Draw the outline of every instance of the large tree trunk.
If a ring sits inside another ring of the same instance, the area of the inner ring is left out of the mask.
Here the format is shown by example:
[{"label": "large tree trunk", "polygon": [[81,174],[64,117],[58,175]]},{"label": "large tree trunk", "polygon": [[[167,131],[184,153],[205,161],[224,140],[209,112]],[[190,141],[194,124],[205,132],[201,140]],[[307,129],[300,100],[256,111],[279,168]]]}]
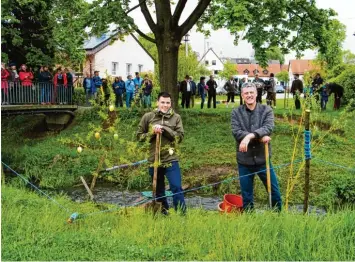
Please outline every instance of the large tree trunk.
[{"label": "large tree trunk", "polygon": [[159,64],[159,74],[161,91],[164,91],[170,93],[172,97],[172,105],[174,109],[178,109],[179,91],[177,86],[178,62],[178,55],[179,51],[180,41],[168,36],[166,33],[161,39],[157,39],[157,44]]}]

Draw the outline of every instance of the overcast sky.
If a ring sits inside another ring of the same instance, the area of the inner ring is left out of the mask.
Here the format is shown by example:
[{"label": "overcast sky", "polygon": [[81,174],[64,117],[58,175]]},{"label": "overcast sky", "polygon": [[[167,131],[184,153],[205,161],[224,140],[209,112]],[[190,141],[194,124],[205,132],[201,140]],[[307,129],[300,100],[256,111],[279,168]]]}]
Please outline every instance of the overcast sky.
[{"label": "overcast sky", "polygon": [[[338,14],[338,19],[347,26],[346,35],[346,39],[343,45],[343,49],[348,49],[355,53],[355,36],[353,35],[355,32],[355,0],[317,0],[317,6],[321,8],[333,8]],[[229,34],[228,30],[224,29],[220,30],[211,32],[211,37],[206,40],[216,53],[221,56],[232,57],[250,57],[253,52],[251,45],[245,41],[240,41],[237,47],[233,43],[234,37]],[[190,32],[190,43],[194,51],[198,52],[201,57],[204,52],[204,35],[196,32],[194,28]],[[130,13],[130,14],[134,19],[136,23],[141,29],[144,32],[150,32],[149,28],[139,8]],[[180,23],[184,21],[196,6],[198,0],[188,0],[184,11],[181,18]],[[303,58],[308,59],[314,58],[315,52],[310,50],[305,53]],[[286,56],[286,64],[289,59],[294,59],[296,55],[292,53]],[[138,0],[133,0],[131,4],[132,6],[138,3]],[[153,14],[153,19],[155,19],[155,15]]]}]

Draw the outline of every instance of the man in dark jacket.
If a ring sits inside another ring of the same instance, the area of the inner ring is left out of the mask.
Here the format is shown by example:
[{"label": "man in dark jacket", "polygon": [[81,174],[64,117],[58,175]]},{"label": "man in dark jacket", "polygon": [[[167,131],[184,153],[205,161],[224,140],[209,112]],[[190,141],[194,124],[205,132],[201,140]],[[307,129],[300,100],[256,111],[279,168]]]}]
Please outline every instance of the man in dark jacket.
[{"label": "man in dark jacket", "polygon": [[52,102],[51,101],[51,94],[53,93],[53,89],[52,78],[53,78],[51,74],[48,70],[48,66],[43,66],[43,70],[40,72],[39,77],[39,84],[41,91],[41,103],[43,104]]},{"label": "man in dark jacket", "polygon": [[318,72],[313,80],[312,84],[313,94],[317,102],[318,101],[319,101],[321,89],[323,84],[323,79],[322,79],[320,74]]},{"label": "man in dark jacket", "polygon": [[208,80],[206,84],[208,87],[208,100],[207,107],[210,108],[211,106],[211,101],[213,98],[213,107],[216,108],[216,94],[217,84],[215,80],[214,79],[213,75],[210,75],[210,79]]},{"label": "man in dark jacket", "polygon": [[227,92],[227,101],[226,108],[227,106],[228,108],[230,100],[233,104],[233,108],[234,106],[234,99],[235,93],[237,90],[237,83],[235,81],[233,76],[231,76],[229,80],[225,83],[224,88]]},{"label": "man in dark jacket", "polygon": [[195,96],[196,96],[197,86],[195,82],[194,82],[192,77],[190,75],[189,80],[189,81],[191,89],[191,99],[190,97],[191,104],[191,108],[194,108]]},{"label": "man in dark jacket", "polygon": [[329,97],[333,92],[334,94],[334,110],[336,110],[340,109],[341,99],[344,93],[344,88],[341,86],[335,83],[329,83],[327,86],[330,91],[329,92]]},{"label": "man in dark jacket", "polygon": [[295,101],[295,105],[296,109],[300,109],[301,106],[300,101],[300,96],[303,92],[303,83],[299,78],[299,74],[295,74],[294,78],[295,78],[292,83],[291,89],[291,93],[293,94]]},{"label": "man in dark jacket", "polygon": [[169,208],[167,200],[165,197],[165,188],[164,177],[166,176],[169,182],[170,189],[174,195],[173,196],[173,204],[176,211],[179,207],[183,213],[186,209],[182,187],[180,167],[179,166],[179,159],[176,150],[176,143],[180,143],[184,136],[183,124],[181,118],[171,107],[171,95],[165,92],[163,92],[158,95],[158,108],[152,112],[144,114],[139,124],[137,135],[138,141],[143,141],[148,140],[150,144],[150,152],[148,160],[152,166],[149,169],[149,174],[153,176],[154,169],[152,165],[154,164],[154,157],[156,141],[156,134],[161,134],[161,150],[159,153],[160,156],[158,169],[157,180],[156,197],[161,198],[156,201],[162,202],[163,209],[161,213],[166,214]]},{"label": "man in dark jacket", "polygon": [[254,78],[253,82],[255,85],[257,89],[257,93],[256,102],[262,104],[262,97],[265,84],[263,80],[260,77],[259,79],[259,74],[257,74],[259,73],[255,74],[255,78]]},{"label": "man in dark jacket", "polygon": [[182,108],[184,108],[186,104],[186,108],[189,108],[190,104],[190,99],[191,97],[192,91],[189,79],[190,78],[189,75],[186,75],[184,80],[180,83],[180,91],[182,94],[182,100],[181,104]]},{"label": "man in dark jacket", "polygon": [[67,79],[67,85],[69,93],[69,103],[71,104],[73,101],[74,89],[73,76],[67,68],[65,68],[64,71],[65,75],[66,73]]},{"label": "man in dark jacket", "polygon": [[[232,132],[237,144],[237,159],[244,209],[253,209],[254,205],[253,200],[253,183],[256,172],[266,188],[267,187],[265,150],[263,144],[268,144],[271,140],[270,136],[274,126],[274,115],[271,107],[257,103],[256,102],[257,90],[254,84],[250,83],[243,86],[241,91],[245,104],[233,110],[231,120]],[[271,187],[272,199],[272,206],[281,211],[282,202],[276,175],[270,162]],[[271,147],[270,149],[270,158],[271,156]]]}]

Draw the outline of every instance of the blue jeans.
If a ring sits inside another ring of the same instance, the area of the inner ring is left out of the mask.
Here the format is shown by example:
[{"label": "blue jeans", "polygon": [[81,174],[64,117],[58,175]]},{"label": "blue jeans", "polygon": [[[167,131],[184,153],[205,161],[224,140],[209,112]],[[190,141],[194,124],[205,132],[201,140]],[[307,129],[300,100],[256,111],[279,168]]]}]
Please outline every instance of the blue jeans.
[{"label": "blue jeans", "polygon": [[87,89],[85,90],[86,98],[86,106],[91,106],[91,104],[89,100],[93,99],[92,98],[92,96],[91,89]]},{"label": "blue jeans", "polygon": [[[240,184],[242,193],[243,201],[243,208],[247,210],[254,208],[253,187],[254,177],[256,175],[251,173],[259,172],[257,174],[263,183],[267,191],[267,182],[266,169],[266,165],[261,165],[249,166],[243,165],[238,163],[238,167],[240,179]],[[273,169],[271,162],[270,163],[270,168],[271,188],[272,202],[272,206],[281,211],[282,203],[281,197],[277,180],[276,175]],[[262,170],[266,171],[258,172]]]},{"label": "blue jeans", "polygon": [[144,108],[148,107],[149,109],[151,106],[151,95],[143,95],[143,104]]},{"label": "blue jeans", "polygon": [[203,109],[205,100],[205,93],[202,93],[201,96],[201,109]]},{"label": "blue jeans", "polygon": [[128,92],[126,92],[126,107],[129,108],[131,104],[131,102],[133,98],[134,93]]},{"label": "blue jeans", "polygon": [[[161,202],[164,209],[168,210],[169,206],[167,200],[165,196],[165,175],[167,178],[169,183],[170,189],[174,195],[173,196],[173,201],[174,209],[176,210],[181,207],[182,212],[186,212],[186,207],[183,193],[178,193],[183,191],[181,183],[181,174],[179,165],[178,161],[173,161],[175,162],[170,163],[165,167],[158,167],[156,197],[164,197],[157,200],[157,202]],[[150,166],[149,171],[150,176],[153,178],[154,172],[154,168]]]}]

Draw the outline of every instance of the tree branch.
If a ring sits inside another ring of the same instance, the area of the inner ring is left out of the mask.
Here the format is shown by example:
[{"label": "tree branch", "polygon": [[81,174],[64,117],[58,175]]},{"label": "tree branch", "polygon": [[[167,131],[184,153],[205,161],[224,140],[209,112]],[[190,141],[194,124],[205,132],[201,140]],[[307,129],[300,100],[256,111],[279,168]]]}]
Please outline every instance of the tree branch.
[{"label": "tree branch", "polygon": [[198,4],[194,10],[191,14],[186,20],[179,28],[181,32],[181,35],[184,36],[196,23],[211,2],[211,0],[200,0]]},{"label": "tree branch", "polygon": [[139,4],[130,9],[126,12],[125,13],[126,15],[137,8],[141,6],[146,0],[142,0],[138,3]]},{"label": "tree branch", "polygon": [[179,0],[179,2],[178,2],[175,10],[173,16],[173,23],[174,25],[178,25],[179,20],[187,2],[187,0]]},{"label": "tree branch", "polygon": [[145,34],[140,30],[137,28],[135,30],[140,36],[149,41],[156,44],[156,43],[155,39],[152,38]]},{"label": "tree branch", "polygon": [[143,1],[141,5],[140,4],[141,10],[141,11],[143,14],[146,20],[148,25],[153,33],[155,34],[156,30],[156,28],[157,28],[155,23],[154,22],[150,13],[147,6],[146,1]]}]

